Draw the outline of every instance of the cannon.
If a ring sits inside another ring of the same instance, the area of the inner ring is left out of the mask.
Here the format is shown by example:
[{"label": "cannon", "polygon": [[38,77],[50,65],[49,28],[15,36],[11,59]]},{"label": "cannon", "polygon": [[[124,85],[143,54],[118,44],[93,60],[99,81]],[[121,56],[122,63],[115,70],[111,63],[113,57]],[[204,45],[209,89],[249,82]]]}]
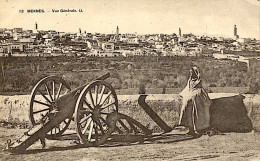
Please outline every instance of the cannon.
[{"label": "cannon", "polygon": [[118,101],[116,93],[111,84],[105,81],[111,74],[107,73],[91,82],[72,90],[67,82],[62,78],[55,76],[49,76],[42,79],[36,84],[31,93],[29,109],[29,117],[32,127],[19,138],[13,142],[10,140],[6,141],[8,142],[6,150],[16,153],[21,153],[37,141],[40,140],[43,147],[45,147],[45,138],[50,139],[54,139],[60,137],[68,128],[71,122],[74,121],[76,125],[75,129],[77,134],[79,143],[88,146],[96,146],[105,143],[109,137],[112,137],[115,133],[118,136],[131,133],[136,134],[141,134],[147,136],[151,134],[151,131],[140,123],[130,117],[118,112]]}]

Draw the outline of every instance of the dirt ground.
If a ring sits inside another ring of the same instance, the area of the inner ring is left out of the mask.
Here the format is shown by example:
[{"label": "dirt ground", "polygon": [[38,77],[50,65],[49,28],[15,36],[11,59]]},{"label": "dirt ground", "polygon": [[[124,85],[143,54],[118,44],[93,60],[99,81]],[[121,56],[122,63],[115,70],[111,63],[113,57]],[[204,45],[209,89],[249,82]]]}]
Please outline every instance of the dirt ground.
[{"label": "dirt ground", "polygon": [[[204,135],[198,138],[194,139],[187,135],[179,135],[172,133],[153,135],[153,139],[140,144],[141,143],[109,143],[100,147],[82,147],[73,142],[74,135],[70,135],[70,137],[63,137],[63,140],[46,140],[47,145],[45,149],[41,149],[41,144],[38,142],[33,145],[27,150],[25,154],[13,154],[9,152],[3,151],[0,152],[0,160],[28,160],[67,160],[78,160],[82,161],[87,160],[183,160],[187,161],[192,160],[227,160],[231,161],[244,160],[251,160],[253,161],[260,160],[260,133],[256,132],[252,132],[248,133],[228,133],[211,136]],[[27,130],[25,129],[15,129],[3,127],[0,127],[0,148],[3,149],[7,139],[16,139]]]}]

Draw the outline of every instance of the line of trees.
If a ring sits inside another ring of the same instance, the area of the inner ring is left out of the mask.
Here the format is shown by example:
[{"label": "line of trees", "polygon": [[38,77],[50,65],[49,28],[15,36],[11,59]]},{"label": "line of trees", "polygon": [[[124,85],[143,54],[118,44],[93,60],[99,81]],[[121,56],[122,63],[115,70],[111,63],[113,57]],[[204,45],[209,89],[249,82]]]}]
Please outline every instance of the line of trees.
[{"label": "line of trees", "polygon": [[108,79],[116,89],[121,89],[138,88],[143,90],[146,88],[159,88],[163,89],[170,88],[182,88],[186,85],[189,74],[189,69],[193,66],[197,66],[201,69],[203,84],[206,87],[248,87],[250,93],[258,93],[260,86],[260,73],[259,69],[260,65],[258,60],[250,64],[250,68],[248,69],[246,64],[241,62],[226,60],[218,60],[208,57],[133,57],[103,58],[85,57],[81,58],[73,57],[52,57],[48,58],[40,57],[35,57],[11,58],[0,58],[0,62],[1,66],[0,71],[0,93],[11,92],[29,93],[35,84],[43,77],[49,75],[57,75],[63,77],[73,88],[85,84],[107,72],[111,72],[111,78]]}]

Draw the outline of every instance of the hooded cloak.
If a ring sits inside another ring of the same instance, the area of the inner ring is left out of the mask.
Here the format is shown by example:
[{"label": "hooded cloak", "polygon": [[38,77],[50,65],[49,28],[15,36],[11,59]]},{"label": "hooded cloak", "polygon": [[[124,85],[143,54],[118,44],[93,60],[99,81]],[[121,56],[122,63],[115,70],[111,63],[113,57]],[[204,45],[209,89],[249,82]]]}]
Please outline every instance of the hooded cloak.
[{"label": "hooded cloak", "polygon": [[192,67],[190,70],[190,77],[188,81],[187,85],[181,93],[179,94],[182,98],[182,106],[180,114],[179,126],[181,126],[188,127],[191,133],[194,132],[201,133],[210,128],[210,114],[209,109],[212,102],[208,96],[207,92],[202,88],[202,83],[201,81],[199,69],[196,67]]}]

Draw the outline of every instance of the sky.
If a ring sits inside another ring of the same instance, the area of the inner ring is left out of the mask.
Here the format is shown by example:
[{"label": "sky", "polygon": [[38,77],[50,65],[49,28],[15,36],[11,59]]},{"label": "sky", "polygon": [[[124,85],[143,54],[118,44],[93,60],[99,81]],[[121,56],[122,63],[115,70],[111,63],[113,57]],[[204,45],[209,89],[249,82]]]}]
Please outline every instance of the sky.
[{"label": "sky", "polygon": [[[21,27],[25,29],[33,29],[36,21],[40,30],[54,30],[66,32],[78,32],[80,27],[83,31],[94,33],[115,33],[117,25],[119,28],[119,33],[126,33],[149,34],[158,33],[163,33],[168,34],[177,33],[180,27],[183,33],[192,33],[196,35],[206,35],[232,37],[235,24],[238,29],[238,35],[243,38],[253,38],[260,39],[260,0],[54,0],[0,0],[0,28],[8,28]],[[53,13],[52,9],[58,10],[63,9],[73,9],[78,10],[82,8],[83,12],[63,12]],[[43,9],[46,13],[27,13],[27,9]],[[24,10],[24,13],[19,13],[19,10]]]}]

